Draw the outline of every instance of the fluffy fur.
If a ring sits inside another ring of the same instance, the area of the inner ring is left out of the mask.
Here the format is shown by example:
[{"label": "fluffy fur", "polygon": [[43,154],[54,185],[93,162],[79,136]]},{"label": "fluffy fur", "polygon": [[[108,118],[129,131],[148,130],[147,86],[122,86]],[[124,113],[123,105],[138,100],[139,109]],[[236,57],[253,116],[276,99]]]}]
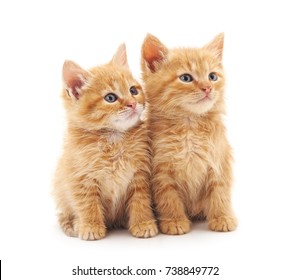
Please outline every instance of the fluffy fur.
[{"label": "fluffy fur", "polygon": [[145,109],[145,99],[141,87],[131,74],[128,68],[125,45],[121,45],[110,63],[86,71],[72,61],[65,61],[63,68],[63,74],[64,88],[62,92],[62,96],[67,114],[68,126],[64,147],[64,151],[57,167],[54,188],[54,193],[59,213],[59,222],[64,232],[70,236],[77,236],[82,239],[87,240],[101,239],[106,235],[107,229],[120,226],[127,227],[133,236],[140,237],[150,237],[157,234],[157,227],[151,206],[151,192],[149,188],[150,170],[150,148],[146,120],[140,120]]},{"label": "fluffy fur", "polygon": [[153,174],[152,189],[161,231],[166,234],[184,234],[190,230],[191,219],[197,217],[206,217],[210,229],[216,231],[230,231],[235,229],[237,224],[231,207],[232,161],[231,148],[226,137],[226,131],[222,121],[222,116],[224,112],[224,102],[223,98],[225,81],[222,63],[223,41],[223,34],[218,35],[213,41],[201,48],[179,48],[170,50],[155,37],[149,34],[145,39],[142,48],[142,59],[141,63],[145,88],[150,106],[149,120],[153,147]]}]

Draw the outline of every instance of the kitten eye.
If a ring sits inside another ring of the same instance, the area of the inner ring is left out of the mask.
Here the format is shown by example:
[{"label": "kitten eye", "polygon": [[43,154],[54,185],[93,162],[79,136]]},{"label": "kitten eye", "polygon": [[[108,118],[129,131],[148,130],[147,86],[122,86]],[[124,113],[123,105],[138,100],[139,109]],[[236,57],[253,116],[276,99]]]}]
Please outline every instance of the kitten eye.
[{"label": "kitten eye", "polygon": [[211,72],[213,73],[210,73],[208,77],[209,77],[209,80],[214,81],[215,81],[219,78],[218,77],[215,73]]},{"label": "kitten eye", "polygon": [[113,103],[118,99],[117,95],[113,93],[111,93],[107,94],[104,98],[104,100],[108,102],[109,103]]},{"label": "kitten eye", "polygon": [[179,76],[179,79],[184,82],[187,83],[191,82],[192,80],[193,82],[193,77],[189,74],[181,74],[183,75]]},{"label": "kitten eye", "polygon": [[138,91],[136,87],[134,86],[133,85],[130,89],[130,93],[133,95],[138,95]]}]

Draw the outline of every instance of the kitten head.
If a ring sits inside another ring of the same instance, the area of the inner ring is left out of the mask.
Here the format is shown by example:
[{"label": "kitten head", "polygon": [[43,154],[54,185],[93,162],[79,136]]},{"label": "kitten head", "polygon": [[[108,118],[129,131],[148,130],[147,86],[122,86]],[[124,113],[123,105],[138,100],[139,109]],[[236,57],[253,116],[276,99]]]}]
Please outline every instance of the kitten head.
[{"label": "kitten head", "polygon": [[65,61],[63,68],[63,76],[64,88],[62,94],[70,123],[86,130],[96,130],[105,129],[124,132],[134,126],[138,123],[145,106],[145,99],[140,85],[132,76],[127,63],[126,48],[124,44],[118,48],[116,53],[108,64],[96,67],[87,71],[72,61]]},{"label": "kitten head", "polygon": [[209,43],[201,48],[182,48],[170,50],[155,37],[148,34],[144,41],[142,48],[142,59],[141,64],[146,88],[146,92],[149,98],[150,105],[160,112],[178,112],[198,114],[203,114],[215,109],[222,110],[222,98],[224,87],[224,74],[222,64],[223,41],[224,37],[223,33],[217,36]]}]

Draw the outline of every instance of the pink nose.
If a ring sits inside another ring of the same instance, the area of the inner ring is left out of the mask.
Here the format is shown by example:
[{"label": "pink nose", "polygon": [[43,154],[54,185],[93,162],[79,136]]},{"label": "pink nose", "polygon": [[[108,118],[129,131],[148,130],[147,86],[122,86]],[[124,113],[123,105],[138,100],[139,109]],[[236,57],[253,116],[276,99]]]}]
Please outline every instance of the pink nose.
[{"label": "pink nose", "polygon": [[209,94],[211,91],[212,90],[210,86],[204,86],[206,87],[202,87],[201,90],[207,94]]},{"label": "pink nose", "polygon": [[127,105],[127,107],[134,109],[135,109],[137,104],[136,101],[131,101],[133,102],[129,102]]}]

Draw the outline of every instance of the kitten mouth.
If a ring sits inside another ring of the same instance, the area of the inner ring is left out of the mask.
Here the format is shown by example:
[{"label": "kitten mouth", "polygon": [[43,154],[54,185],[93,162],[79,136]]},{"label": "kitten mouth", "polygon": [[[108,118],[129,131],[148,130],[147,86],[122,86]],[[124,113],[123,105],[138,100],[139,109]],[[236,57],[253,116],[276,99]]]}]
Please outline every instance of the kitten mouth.
[{"label": "kitten mouth", "polygon": [[126,119],[128,119],[138,116],[138,114],[137,110],[131,110],[133,111],[129,111],[127,114]]},{"label": "kitten mouth", "polygon": [[209,101],[210,101],[212,100],[208,97],[210,96],[206,96],[202,98],[196,103],[201,103]]},{"label": "kitten mouth", "polygon": [[213,97],[210,95],[206,95],[204,96],[200,99],[196,102],[198,103],[201,103],[209,101],[212,101]]}]

